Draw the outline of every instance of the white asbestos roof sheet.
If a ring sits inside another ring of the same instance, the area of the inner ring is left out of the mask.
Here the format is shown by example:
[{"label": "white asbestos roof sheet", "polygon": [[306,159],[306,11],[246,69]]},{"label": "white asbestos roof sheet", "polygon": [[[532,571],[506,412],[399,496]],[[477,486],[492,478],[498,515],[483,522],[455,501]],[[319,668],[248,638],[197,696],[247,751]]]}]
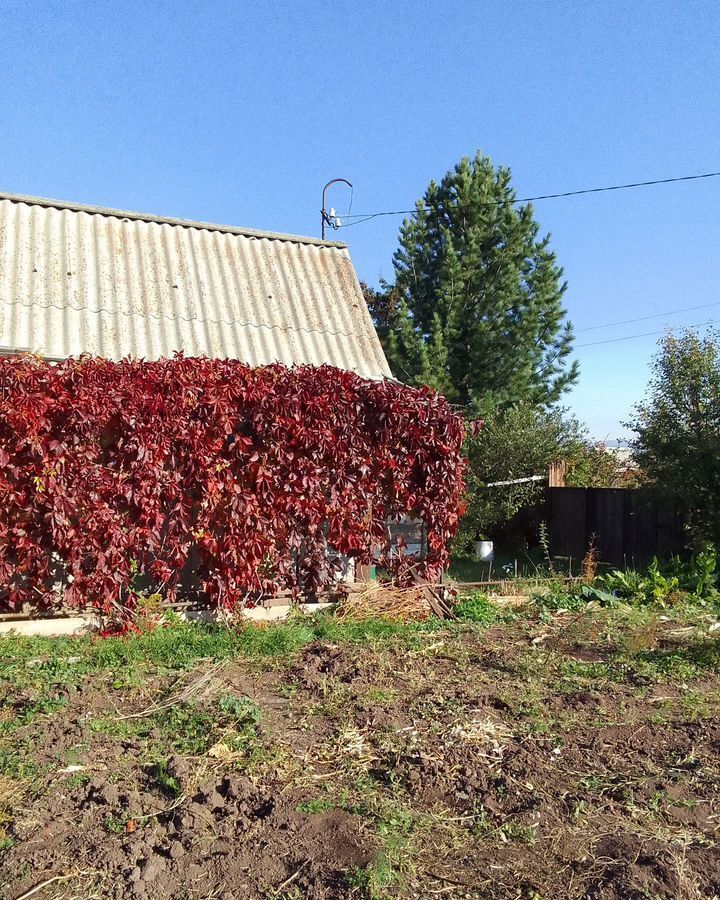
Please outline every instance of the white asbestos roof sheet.
[{"label": "white asbestos roof sheet", "polygon": [[181,350],[187,355],[238,359],[249,364],[330,364],[374,379],[391,374],[365,304],[347,248],[344,244],[69,204],[63,202],[0,194],[0,353],[28,350],[55,360],[86,353],[117,360],[129,356],[155,360]]}]

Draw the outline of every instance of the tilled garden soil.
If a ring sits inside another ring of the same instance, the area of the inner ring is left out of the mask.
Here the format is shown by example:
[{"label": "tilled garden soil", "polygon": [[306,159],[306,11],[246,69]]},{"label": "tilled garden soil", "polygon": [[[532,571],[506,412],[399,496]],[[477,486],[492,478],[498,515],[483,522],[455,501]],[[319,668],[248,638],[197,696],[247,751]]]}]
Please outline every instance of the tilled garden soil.
[{"label": "tilled garden soil", "polygon": [[180,673],[150,667],[125,681],[108,668],[82,672],[73,656],[55,681],[33,677],[48,661],[28,655],[12,664],[3,721],[12,724],[2,742],[5,839],[0,857],[0,900],[107,897],[146,900],[225,898],[475,897],[502,898],[720,898],[720,711],[720,651],[705,622],[680,630],[676,622],[657,620],[635,628],[589,615],[558,617],[549,624],[531,618],[491,627],[415,628],[363,640],[313,641],[288,657],[200,659]]}]

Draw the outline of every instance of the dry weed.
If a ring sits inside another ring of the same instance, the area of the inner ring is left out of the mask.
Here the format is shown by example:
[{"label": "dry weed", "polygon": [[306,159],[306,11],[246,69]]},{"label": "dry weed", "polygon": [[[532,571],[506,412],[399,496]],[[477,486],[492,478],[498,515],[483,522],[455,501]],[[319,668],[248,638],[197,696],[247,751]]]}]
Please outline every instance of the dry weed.
[{"label": "dry weed", "polygon": [[378,618],[407,622],[427,620],[431,613],[430,606],[422,588],[399,589],[379,584],[375,584],[360,592],[349,595],[338,603],[337,618],[359,620]]}]

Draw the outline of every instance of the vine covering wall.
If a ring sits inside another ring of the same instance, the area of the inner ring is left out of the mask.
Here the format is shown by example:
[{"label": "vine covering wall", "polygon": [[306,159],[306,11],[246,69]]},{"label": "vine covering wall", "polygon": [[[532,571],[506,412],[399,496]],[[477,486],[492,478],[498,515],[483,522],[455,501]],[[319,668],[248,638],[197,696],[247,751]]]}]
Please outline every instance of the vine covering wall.
[{"label": "vine covering wall", "polygon": [[[32,356],[0,358],[0,610],[45,609],[58,604],[96,608],[121,615],[134,607],[138,581],[173,600],[192,553],[202,590],[209,601],[230,609],[285,590],[311,597],[334,582],[332,551],[365,561],[385,543],[384,521],[393,516],[415,513],[427,524],[428,553],[415,570],[422,578],[435,579],[448,561],[448,542],[456,530],[463,487],[463,420],[433,391],[371,381],[332,367],[248,367],[236,361],[176,357],[172,360],[115,362],[85,357],[53,365]],[[407,575],[408,562],[396,557],[391,567],[398,580]]]}]

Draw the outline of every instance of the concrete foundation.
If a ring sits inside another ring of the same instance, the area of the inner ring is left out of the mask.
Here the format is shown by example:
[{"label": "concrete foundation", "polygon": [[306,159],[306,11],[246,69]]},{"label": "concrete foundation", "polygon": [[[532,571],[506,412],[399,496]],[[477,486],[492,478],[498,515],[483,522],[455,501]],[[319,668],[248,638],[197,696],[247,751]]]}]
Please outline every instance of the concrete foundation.
[{"label": "concrete foundation", "polygon": [[[0,619],[0,634],[14,634],[32,636],[55,636],[88,634],[101,628],[100,618],[91,614],[65,617],[34,619]],[[282,621],[295,609],[310,613],[331,608],[333,603],[316,603],[314,604],[301,604],[297,607],[282,605],[267,607],[257,607],[243,611],[238,618],[261,624]],[[179,616],[189,621],[212,622],[222,622],[226,619],[215,610],[202,610],[179,612]]]}]

